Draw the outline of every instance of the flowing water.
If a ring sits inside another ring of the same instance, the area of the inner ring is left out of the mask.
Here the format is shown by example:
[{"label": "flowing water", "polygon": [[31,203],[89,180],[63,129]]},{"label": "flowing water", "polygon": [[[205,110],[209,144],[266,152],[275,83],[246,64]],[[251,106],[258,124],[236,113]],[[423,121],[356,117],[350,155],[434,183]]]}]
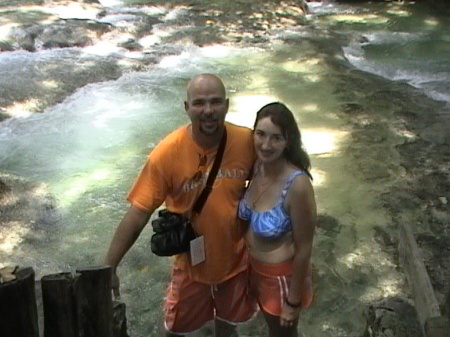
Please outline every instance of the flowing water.
[{"label": "flowing water", "polygon": [[[21,176],[41,185],[33,193],[51,195],[51,208],[37,219],[34,228],[39,235],[28,234],[11,247],[0,249],[0,261],[33,266],[38,276],[99,264],[105,254],[114,230],[128,206],[124,198],[150,150],[171,130],[188,122],[183,110],[184,91],[187,79],[200,72],[219,73],[226,84],[231,102],[228,121],[251,127],[257,110],[266,103],[276,100],[286,103],[295,113],[306,147],[312,158],[314,182],[319,212],[327,226],[318,228],[314,252],[316,300],[313,307],[302,314],[301,326],[304,336],[361,336],[365,328],[364,307],[368,302],[405,292],[404,279],[393,260],[373,238],[375,228],[384,228],[392,222],[380,204],[378,196],[388,190],[401,174],[391,148],[402,141],[402,135],[387,135],[375,153],[353,156],[359,145],[350,135],[351,130],[341,116],[341,99],[335,79],[343,74],[325,61],[333,55],[308,42],[308,38],[332,42],[331,32],[340,38],[345,56],[353,66],[391,80],[406,82],[423,90],[429,97],[445,101],[449,98],[450,33],[447,19],[422,14],[416,7],[371,4],[366,8],[312,3],[309,20],[314,30],[293,29],[281,32],[270,43],[243,48],[222,46],[204,47],[176,46],[177,52],[143,72],[129,73],[114,81],[86,85],[62,103],[40,114],[9,119],[0,124],[0,162],[2,171]],[[152,256],[149,245],[151,230],[149,225],[120,265],[122,300],[126,303],[130,336],[157,336],[161,330],[161,306],[170,271],[170,260]],[[1,73],[13,74],[55,58],[74,60],[89,57],[80,50],[64,51],[54,50],[32,54],[17,52],[0,54]],[[240,328],[241,335],[263,336],[265,329],[259,318]],[[379,168],[390,173],[377,175],[368,168],[378,157],[389,157],[389,162]],[[367,78],[368,92],[377,85]],[[369,179],[360,171],[369,172]],[[199,335],[209,333],[208,328]]]}]

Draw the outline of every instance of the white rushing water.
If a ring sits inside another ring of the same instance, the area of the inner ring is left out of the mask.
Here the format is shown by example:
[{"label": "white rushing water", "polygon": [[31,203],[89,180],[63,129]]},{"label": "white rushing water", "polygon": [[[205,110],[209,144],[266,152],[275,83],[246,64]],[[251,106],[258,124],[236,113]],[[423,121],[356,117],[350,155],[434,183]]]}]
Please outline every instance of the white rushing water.
[{"label": "white rushing water", "polygon": [[[450,102],[450,19],[445,15],[438,17],[432,16],[426,11],[421,11],[412,5],[390,3],[380,6],[368,4],[359,7],[337,6],[319,6],[317,12],[321,14],[328,13],[326,21],[335,25],[343,23],[351,23],[343,31],[350,36],[350,43],[343,48],[346,58],[357,68],[396,81],[401,81],[423,90],[431,99]],[[372,23],[362,30],[360,25],[363,21]],[[336,9],[341,9],[337,14]]]}]

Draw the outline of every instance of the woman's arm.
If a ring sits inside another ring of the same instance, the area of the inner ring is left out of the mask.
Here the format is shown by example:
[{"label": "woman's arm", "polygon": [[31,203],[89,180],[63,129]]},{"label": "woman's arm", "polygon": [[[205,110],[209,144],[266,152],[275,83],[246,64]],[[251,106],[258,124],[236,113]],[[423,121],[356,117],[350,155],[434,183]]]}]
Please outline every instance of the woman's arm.
[{"label": "woman's arm", "polygon": [[[294,259],[294,268],[287,301],[293,305],[285,304],[282,311],[281,320],[283,326],[283,321],[292,321],[298,314],[302,298],[304,297],[302,292],[306,290],[305,283],[309,271],[317,213],[313,187],[310,180],[307,175],[300,175],[293,182],[287,196],[287,209],[291,218],[295,252]],[[294,308],[297,304],[299,308]]]}]

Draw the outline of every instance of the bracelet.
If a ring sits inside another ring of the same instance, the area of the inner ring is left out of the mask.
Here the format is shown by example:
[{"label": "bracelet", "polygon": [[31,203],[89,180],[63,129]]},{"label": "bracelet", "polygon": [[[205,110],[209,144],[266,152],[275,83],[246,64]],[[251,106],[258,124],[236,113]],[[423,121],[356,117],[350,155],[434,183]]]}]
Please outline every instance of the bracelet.
[{"label": "bracelet", "polygon": [[287,297],[285,300],[285,303],[292,308],[294,308],[295,309],[300,307],[301,306],[301,302],[295,303],[290,302]]}]

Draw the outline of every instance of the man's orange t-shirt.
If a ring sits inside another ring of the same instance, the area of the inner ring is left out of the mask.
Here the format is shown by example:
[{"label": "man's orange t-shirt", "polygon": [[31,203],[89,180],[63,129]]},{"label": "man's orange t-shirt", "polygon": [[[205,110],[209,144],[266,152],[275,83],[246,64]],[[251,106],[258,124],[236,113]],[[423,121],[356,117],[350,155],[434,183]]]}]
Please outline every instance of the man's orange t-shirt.
[{"label": "man's orange t-shirt", "polygon": [[[206,261],[191,267],[189,254],[181,254],[176,257],[175,266],[188,271],[193,280],[208,284],[216,284],[224,281],[246,268],[247,264],[243,236],[245,229],[245,225],[237,216],[237,209],[239,200],[243,192],[245,183],[254,161],[255,156],[253,146],[251,130],[225,122],[227,133],[227,141],[221,165],[214,183],[213,188],[200,214],[192,219],[194,229],[198,235],[204,235]],[[152,212],[164,202],[169,211],[184,214],[189,214],[202,191],[214,161],[217,149],[205,150],[196,144],[188,132],[188,126],[183,126],[170,134],[159,143],[150,154],[145,165],[128,195],[127,199],[136,207],[145,211]],[[200,166],[200,157],[207,155],[207,165]],[[201,178],[195,177],[198,171],[202,172]]]}]

